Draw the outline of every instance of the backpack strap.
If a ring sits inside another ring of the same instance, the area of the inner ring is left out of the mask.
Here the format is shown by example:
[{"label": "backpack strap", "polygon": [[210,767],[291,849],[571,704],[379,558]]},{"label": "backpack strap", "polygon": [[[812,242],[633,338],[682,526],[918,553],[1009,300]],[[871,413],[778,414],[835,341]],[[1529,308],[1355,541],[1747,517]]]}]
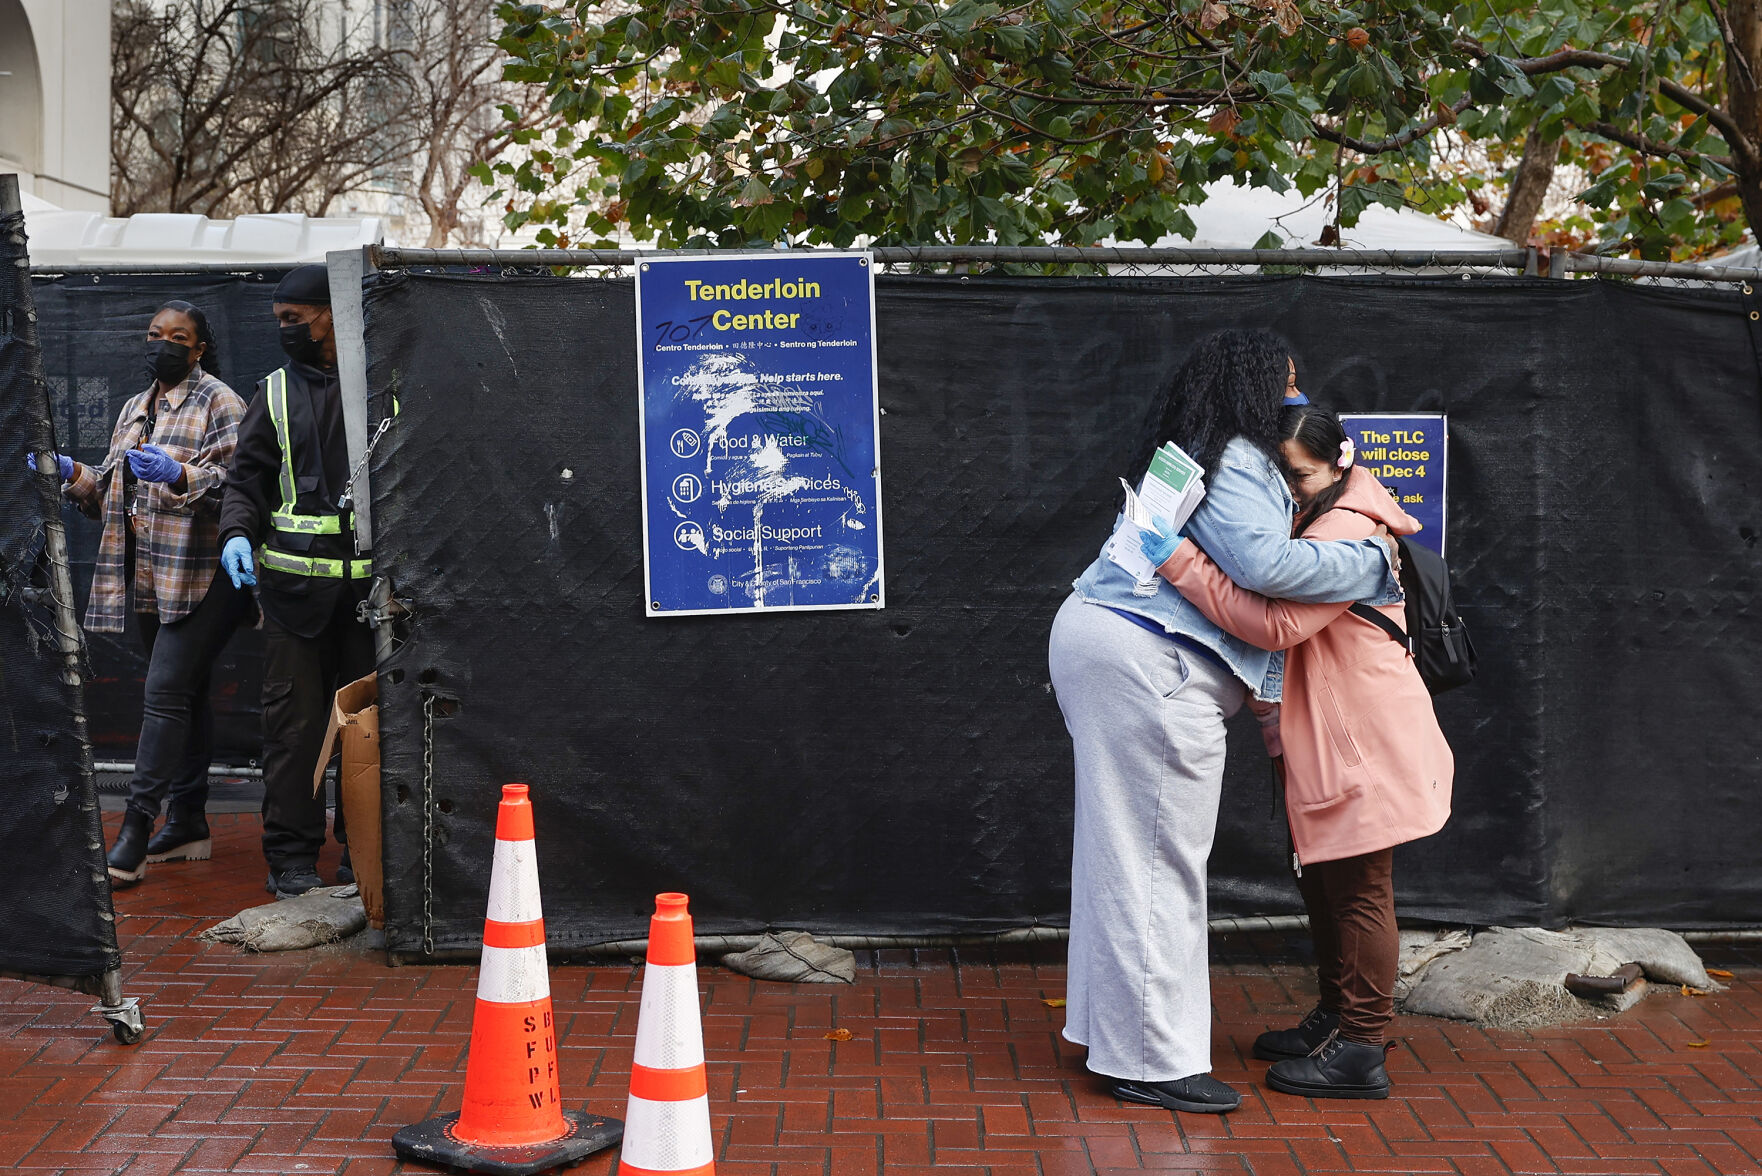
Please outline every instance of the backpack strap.
[{"label": "backpack strap", "polygon": [[1361,603],[1353,603],[1347,611],[1379,627],[1411,654],[1413,649],[1410,637],[1396,623],[1374,608]]}]

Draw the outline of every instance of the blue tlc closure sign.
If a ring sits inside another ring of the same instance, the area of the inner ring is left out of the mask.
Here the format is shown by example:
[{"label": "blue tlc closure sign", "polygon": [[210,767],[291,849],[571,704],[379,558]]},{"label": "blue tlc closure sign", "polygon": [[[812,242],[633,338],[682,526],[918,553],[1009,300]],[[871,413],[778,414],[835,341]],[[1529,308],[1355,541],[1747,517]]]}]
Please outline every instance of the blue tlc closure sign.
[{"label": "blue tlc closure sign", "polygon": [[862,253],[777,253],[653,258],[639,264],[636,285],[647,616],[884,607],[884,597],[872,258]]},{"label": "blue tlc closure sign", "polygon": [[1393,493],[1402,508],[1422,524],[1422,530],[1412,538],[1444,556],[1447,516],[1447,418],[1445,414],[1341,413],[1340,420],[1356,448],[1356,459]]}]

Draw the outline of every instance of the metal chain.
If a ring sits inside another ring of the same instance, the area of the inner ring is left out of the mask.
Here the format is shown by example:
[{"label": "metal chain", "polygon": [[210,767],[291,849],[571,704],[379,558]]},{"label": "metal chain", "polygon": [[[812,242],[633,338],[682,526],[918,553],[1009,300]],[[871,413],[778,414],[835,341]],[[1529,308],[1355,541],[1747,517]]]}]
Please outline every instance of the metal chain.
[{"label": "metal chain", "polygon": [[432,930],[433,870],[433,740],[435,695],[425,693],[423,697],[424,724],[423,731],[423,912],[422,919],[424,953],[432,956],[434,949]]},{"label": "metal chain", "polygon": [[354,487],[364,471],[378,443],[390,426],[393,418],[388,416],[382,419],[366,446],[359,460],[356,464],[338,500],[338,509],[346,509],[351,501]]}]

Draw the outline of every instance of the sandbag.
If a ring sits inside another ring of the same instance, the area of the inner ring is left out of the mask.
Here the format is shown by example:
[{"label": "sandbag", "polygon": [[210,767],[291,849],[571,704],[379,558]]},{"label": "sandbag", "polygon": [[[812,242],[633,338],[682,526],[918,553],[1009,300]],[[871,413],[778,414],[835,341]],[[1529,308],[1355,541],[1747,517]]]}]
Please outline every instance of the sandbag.
[{"label": "sandbag", "polygon": [[356,934],[367,927],[367,915],[356,885],[314,889],[298,897],[250,908],[202,932],[199,938],[213,942],[235,943],[248,950],[260,952],[299,950],[320,946]]},{"label": "sandbag", "polygon": [[1398,1003],[1403,1001],[1429,966],[1445,955],[1464,950],[1471,945],[1472,935],[1467,929],[1402,929],[1399,933],[1399,950],[1397,975],[1393,992]]},{"label": "sandbag", "polygon": [[1401,1002],[1402,1012],[1472,1021],[1488,1027],[1531,1028],[1621,1011],[1638,1002],[1646,993],[1645,983],[1621,993],[1588,1001],[1565,990],[1565,974],[1608,975],[1627,962],[1639,963],[1649,981],[1706,990],[1716,988],[1693,949],[1676,933],[1659,929],[1580,928],[1559,932],[1528,928],[1492,928],[1475,936],[1467,948],[1436,960],[1426,967]]},{"label": "sandbag", "polygon": [[805,931],[766,933],[758,945],[747,951],[725,955],[721,961],[725,967],[754,978],[787,982],[853,983],[855,978],[854,954],[848,950],[817,942]]}]

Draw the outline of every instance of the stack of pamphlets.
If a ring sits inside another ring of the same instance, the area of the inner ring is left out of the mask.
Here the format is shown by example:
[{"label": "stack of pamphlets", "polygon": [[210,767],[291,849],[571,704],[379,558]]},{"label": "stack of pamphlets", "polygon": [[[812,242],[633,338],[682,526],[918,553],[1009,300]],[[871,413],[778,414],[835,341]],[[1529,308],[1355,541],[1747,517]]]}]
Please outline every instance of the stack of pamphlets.
[{"label": "stack of pamphlets", "polygon": [[1142,484],[1136,492],[1121,478],[1127,499],[1122,519],[1104,550],[1108,558],[1133,575],[1137,583],[1154,585],[1156,570],[1142,552],[1140,529],[1170,532],[1156,522],[1160,519],[1169,528],[1178,529],[1185,524],[1205,495],[1202,467],[1171,441],[1164,444],[1154,455]]}]

